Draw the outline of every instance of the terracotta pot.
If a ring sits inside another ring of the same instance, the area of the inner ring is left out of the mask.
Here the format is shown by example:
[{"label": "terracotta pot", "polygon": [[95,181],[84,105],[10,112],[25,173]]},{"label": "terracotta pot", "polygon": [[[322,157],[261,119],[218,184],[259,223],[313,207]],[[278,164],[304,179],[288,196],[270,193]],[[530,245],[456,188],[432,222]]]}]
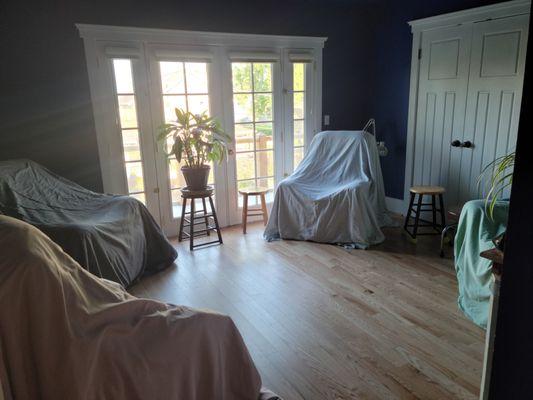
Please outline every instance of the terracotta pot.
[{"label": "terracotta pot", "polygon": [[188,190],[204,190],[207,186],[210,169],[210,165],[204,165],[199,167],[192,167],[182,166],[181,169],[187,185]]}]

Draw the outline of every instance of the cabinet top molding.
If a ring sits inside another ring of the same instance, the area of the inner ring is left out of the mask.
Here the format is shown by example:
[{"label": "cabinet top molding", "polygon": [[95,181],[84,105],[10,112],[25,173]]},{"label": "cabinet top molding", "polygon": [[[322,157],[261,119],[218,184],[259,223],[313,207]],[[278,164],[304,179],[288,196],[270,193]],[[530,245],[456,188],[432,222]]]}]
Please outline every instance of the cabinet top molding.
[{"label": "cabinet top molding", "polygon": [[251,42],[258,46],[283,47],[303,47],[322,48],[328,37],[294,36],[252,34],[197,31],[192,31],[168,29],[147,28],[120,26],[98,25],[76,23],[76,25],[81,37],[85,39],[108,40],[130,40],[164,42],[197,45],[228,46],[234,45],[239,46],[244,45],[249,46]]},{"label": "cabinet top molding", "polygon": [[486,6],[478,7],[450,13],[409,21],[408,23],[411,27],[412,33],[416,32],[434,29],[466,23],[471,23],[491,19],[507,17],[513,15],[530,14],[531,0],[513,0]]}]

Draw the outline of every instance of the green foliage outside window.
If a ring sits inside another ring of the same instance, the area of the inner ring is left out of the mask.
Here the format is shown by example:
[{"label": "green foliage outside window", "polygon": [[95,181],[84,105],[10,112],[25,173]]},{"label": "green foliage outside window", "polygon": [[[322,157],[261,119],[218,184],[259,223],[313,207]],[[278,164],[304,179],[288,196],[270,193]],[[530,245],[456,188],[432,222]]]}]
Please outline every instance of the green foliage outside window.
[{"label": "green foliage outside window", "polygon": [[[232,63],[232,71],[233,89],[234,93],[242,93],[234,96],[234,104],[236,117],[239,122],[272,121],[272,67],[271,63]],[[271,129],[257,132],[263,134],[268,135],[272,134]]]}]

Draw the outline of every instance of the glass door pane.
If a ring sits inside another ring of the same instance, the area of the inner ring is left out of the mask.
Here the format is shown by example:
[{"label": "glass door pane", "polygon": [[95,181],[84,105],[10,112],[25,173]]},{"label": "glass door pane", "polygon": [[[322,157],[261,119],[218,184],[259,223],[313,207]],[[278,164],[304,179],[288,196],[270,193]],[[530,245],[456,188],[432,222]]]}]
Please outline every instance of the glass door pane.
[{"label": "glass door pane", "polygon": [[115,89],[116,102],[118,110],[118,120],[121,133],[123,155],[124,169],[127,185],[128,194],[142,202],[146,205],[146,199],[142,147],[140,143],[136,95],[132,70],[132,61],[129,59],[121,59],[117,58],[112,60]]},{"label": "glass door pane", "polygon": [[[239,190],[259,186],[274,189],[274,131],[273,102],[274,94],[272,77],[273,73],[273,64],[269,62],[232,62],[232,75],[234,122],[237,186]],[[257,200],[254,196],[249,199],[250,205],[256,204]],[[242,196],[238,195],[238,206],[242,207]],[[272,201],[273,194],[271,191],[267,196],[267,201]]]},{"label": "glass door pane", "polygon": [[[205,113],[210,116],[210,109],[208,77],[208,62],[159,61],[159,65],[165,123],[176,121],[175,108],[189,111],[194,114],[200,114]],[[169,154],[167,163],[169,186],[169,193],[171,201],[172,217],[178,219],[181,215],[182,202],[180,188],[185,187],[186,183],[180,170],[183,163],[178,163],[174,155]],[[211,168],[208,183],[214,186],[214,169],[211,162]],[[173,143],[173,139],[168,139],[166,145],[166,152],[170,153]],[[197,201],[199,207],[201,199]]]}]

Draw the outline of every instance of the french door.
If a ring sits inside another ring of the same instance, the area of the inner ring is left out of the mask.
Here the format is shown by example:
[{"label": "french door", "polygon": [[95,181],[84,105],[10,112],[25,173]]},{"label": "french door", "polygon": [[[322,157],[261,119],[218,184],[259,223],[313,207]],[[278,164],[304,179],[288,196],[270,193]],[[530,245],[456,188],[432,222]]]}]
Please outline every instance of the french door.
[{"label": "french door", "polygon": [[[233,127],[235,150],[235,157],[231,160],[233,173],[230,178],[229,185],[237,188],[237,201],[231,206],[230,223],[239,223],[241,218],[242,196],[238,194],[238,190],[257,187],[270,189],[266,196],[267,205],[273,201],[275,187],[282,179],[290,174],[303,158],[305,147],[311,136],[312,105],[312,64],[311,59],[299,58],[290,59],[288,51],[273,60],[258,55],[247,60],[233,60],[231,64],[232,80]],[[251,206],[257,205],[258,199],[251,197],[248,201]]]},{"label": "french door", "polygon": [[[228,157],[221,163],[212,166],[209,182],[215,189],[215,204],[221,226],[240,223],[242,202],[238,194],[238,189],[260,186],[272,189],[266,200],[271,202],[276,185],[293,171],[302,158],[307,144],[319,128],[319,73],[321,62],[319,48],[264,47],[260,48],[205,44],[198,45],[167,43],[163,41],[118,42],[106,40],[95,42],[96,46],[86,45],[86,49],[105,190],[111,192],[131,195],[144,203],[169,237],[176,235],[182,206],[180,190],[185,184],[179,164],[170,152],[172,141],[157,142],[158,126],[176,120],[175,109],[180,108],[196,114],[206,113],[220,121],[224,129],[233,139],[229,146]],[[90,56],[96,56],[96,65],[91,64]]]},{"label": "french door", "polygon": [[[234,163],[235,174],[230,177],[229,185],[238,189],[249,189],[255,187],[261,187],[273,190],[275,184],[279,179],[279,167],[281,159],[279,150],[282,146],[281,137],[281,91],[280,66],[278,61],[259,60],[253,61],[238,60],[231,63],[232,78],[233,130],[234,136],[235,156],[229,161]],[[230,221],[236,224],[239,220],[239,210],[242,206],[242,196],[238,195],[237,207],[233,206]],[[253,196],[249,201],[249,205],[256,205],[257,200]],[[267,202],[272,201],[272,191],[267,196]]]},{"label": "french door", "polygon": [[[154,45],[145,47],[149,64],[150,100],[153,117],[153,132],[157,132],[159,126],[163,123],[169,123],[176,120],[176,108],[196,114],[205,113],[220,120],[222,116],[222,108],[220,102],[220,87],[216,78],[218,66],[211,49]],[[158,187],[160,214],[160,221],[165,233],[172,236],[177,234],[178,220],[181,216],[182,202],[180,188],[187,186],[180,170],[183,164],[178,163],[174,155],[170,151],[174,140],[169,138],[165,143],[159,143],[157,148],[156,163],[158,178]],[[226,207],[224,178],[225,172],[224,165],[212,164],[208,184],[215,188],[214,201],[219,212],[219,218],[222,225],[227,225],[227,220],[224,211]],[[200,209],[201,200],[197,199],[196,209]]]}]

